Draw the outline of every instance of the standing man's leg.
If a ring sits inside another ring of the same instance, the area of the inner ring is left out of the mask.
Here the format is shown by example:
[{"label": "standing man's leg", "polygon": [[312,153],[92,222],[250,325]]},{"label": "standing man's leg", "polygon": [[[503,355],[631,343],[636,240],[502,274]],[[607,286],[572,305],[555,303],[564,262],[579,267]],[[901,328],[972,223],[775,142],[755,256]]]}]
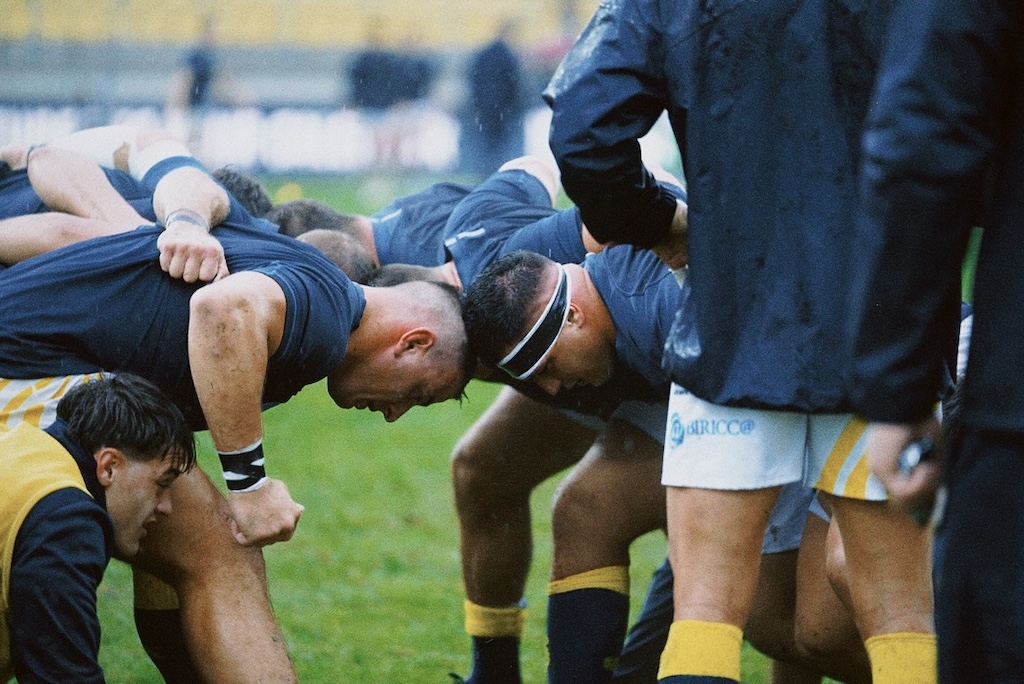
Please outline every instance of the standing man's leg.
[{"label": "standing man's leg", "polygon": [[887,503],[884,487],[869,470],[866,454],[866,423],[849,415],[810,416],[809,475],[828,503],[841,538],[846,570],[838,576],[848,578],[850,604],[855,622],[866,647],[875,684],[933,684],[937,677],[930,556],[931,550],[931,531]]},{"label": "standing man's leg", "polygon": [[530,522],[530,496],[535,486],[579,460],[597,434],[552,407],[544,406],[507,387],[454,448],[452,472],[456,510],[459,518],[463,575],[466,593],[466,628],[473,640],[473,669],[467,680],[476,684],[519,683],[519,644],[525,612],[523,595],[532,555],[532,536]]},{"label": "standing man's leg", "polygon": [[670,556],[674,572],[674,620],[662,658],[659,680],[680,684],[701,684],[717,682],[738,682],[740,678],[740,653],[745,625],[757,584],[763,534],[780,487],[755,490],[726,491],[678,487],[668,488],[667,505]]},{"label": "standing man's leg", "polygon": [[672,684],[739,681],[743,633],[757,588],[763,543],[769,517],[784,484],[802,481],[807,438],[807,418],[800,414],[751,410],[713,405],[698,398],[674,384],[670,396],[662,483],[668,486],[667,505],[670,557],[674,571],[675,617],[662,658],[659,678]]}]

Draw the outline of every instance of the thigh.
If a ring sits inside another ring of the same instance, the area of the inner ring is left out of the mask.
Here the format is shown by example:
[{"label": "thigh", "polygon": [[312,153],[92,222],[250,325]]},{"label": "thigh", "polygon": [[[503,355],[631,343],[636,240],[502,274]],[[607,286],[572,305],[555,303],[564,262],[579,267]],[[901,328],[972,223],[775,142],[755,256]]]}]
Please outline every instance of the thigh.
[{"label": "thigh", "polygon": [[648,531],[665,527],[665,491],[660,481],[662,445],[635,425],[613,418],[599,435],[586,455],[569,474],[560,486],[558,494],[559,503],[570,496],[580,509],[584,508],[589,526],[605,531],[605,536],[629,542]]},{"label": "thigh", "polygon": [[576,419],[558,409],[541,404],[508,387],[502,389],[493,403],[457,443],[453,456],[455,476],[470,474],[474,485],[504,490],[529,490],[549,477],[578,461],[593,442],[597,433],[593,426]]},{"label": "thigh", "polygon": [[233,537],[231,527],[232,518],[226,500],[203,471],[198,466],[177,478],[171,486],[172,513],[148,525],[140,553],[128,561],[176,587],[183,578],[200,575],[213,570],[239,567],[237,561],[248,558],[247,566],[257,567],[261,565],[262,554],[258,548],[241,546]]}]

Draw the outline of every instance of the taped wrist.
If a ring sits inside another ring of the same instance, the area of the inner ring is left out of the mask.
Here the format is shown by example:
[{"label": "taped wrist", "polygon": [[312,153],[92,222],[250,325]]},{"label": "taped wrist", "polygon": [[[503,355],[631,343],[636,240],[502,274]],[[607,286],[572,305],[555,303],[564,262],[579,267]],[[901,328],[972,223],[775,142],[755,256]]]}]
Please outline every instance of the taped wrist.
[{"label": "taped wrist", "polygon": [[238,493],[253,491],[263,486],[268,480],[264,466],[264,456],[261,438],[253,444],[241,450],[225,452],[218,451],[225,481],[230,492]]},{"label": "taped wrist", "polygon": [[172,223],[180,221],[201,227],[207,232],[211,231],[208,221],[200,214],[192,209],[182,208],[170,212],[166,217],[164,222],[165,227],[169,227]]}]

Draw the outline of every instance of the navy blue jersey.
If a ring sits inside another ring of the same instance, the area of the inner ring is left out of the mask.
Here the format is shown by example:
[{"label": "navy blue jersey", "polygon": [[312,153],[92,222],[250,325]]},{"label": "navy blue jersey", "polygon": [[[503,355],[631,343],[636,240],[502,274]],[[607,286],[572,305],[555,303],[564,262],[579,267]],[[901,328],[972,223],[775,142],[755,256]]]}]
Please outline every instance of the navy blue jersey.
[{"label": "navy blue jersey", "polygon": [[443,248],[443,229],[454,208],[471,191],[470,187],[452,183],[438,183],[418,192],[398,199],[371,216],[376,251],[381,265],[396,263],[411,264],[432,267],[444,264],[447,258]]},{"label": "navy blue jersey", "polygon": [[[191,157],[177,156],[163,160],[152,167],[140,181],[126,172],[115,169],[101,168],[111,186],[130,206],[146,220],[157,222],[151,197],[158,181],[174,169],[187,166],[206,171],[197,160]],[[0,181],[0,219],[50,211],[32,187],[26,169],[8,172]],[[264,219],[244,218],[245,210],[232,195],[227,193],[231,204],[228,221],[241,222],[248,220],[251,226],[275,232],[278,228]]]},{"label": "navy blue jersey", "polygon": [[609,311],[616,328],[616,356],[618,364],[624,364],[643,376],[650,384],[663,390],[662,398],[666,397],[670,386],[669,376],[661,367],[666,343],[678,310],[689,311],[689,307],[681,307],[685,294],[671,270],[652,252],[627,245],[607,247],[601,253],[588,257],[584,265]]},{"label": "navy blue jersey", "polygon": [[444,230],[444,244],[454,263],[464,288],[468,288],[483,269],[499,256],[521,250],[539,253],[561,263],[578,263],[587,255],[581,238],[579,213],[574,209],[560,211],[553,208],[546,188],[536,177],[522,170],[510,170],[494,174],[474,189],[453,211]]},{"label": "navy blue jersey", "polygon": [[[187,335],[190,296],[201,286],[170,278],[160,269],[156,242],[161,232],[158,227],[142,227],[133,232],[85,241],[22,262],[0,273],[0,378],[32,378],[104,371],[129,371],[150,379],[172,397],[197,430],[205,425],[192,382],[187,355]],[[351,331],[358,325],[365,303],[362,291],[314,248],[286,236],[251,227],[252,218],[241,222],[227,221],[212,232],[223,244],[230,272],[258,271],[274,279],[284,291],[288,309],[280,349],[269,359],[264,394],[265,403],[283,403],[304,386],[323,379],[343,358]]]}]

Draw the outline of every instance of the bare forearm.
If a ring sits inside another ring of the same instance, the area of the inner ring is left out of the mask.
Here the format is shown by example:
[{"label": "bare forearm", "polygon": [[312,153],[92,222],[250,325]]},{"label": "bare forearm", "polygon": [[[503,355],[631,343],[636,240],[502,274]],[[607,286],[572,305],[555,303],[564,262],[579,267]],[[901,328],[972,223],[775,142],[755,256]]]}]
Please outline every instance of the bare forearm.
[{"label": "bare forearm", "polygon": [[212,177],[196,168],[183,167],[170,172],[160,180],[156,187],[153,197],[153,206],[158,220],[166,224],[166,218],[176,211],[184,209],[194,212],[204,219],[209,226],[215,226],[225,219],[230,208],[229,200],[226,192]]},{"label": "bare forearm", "polygon": [[122,198],[110,183],[103,171],[96,163],[78,153],[51,146],[34,149],[28,159],[28,175],[33,188],[47,206],[53,210],[85,218],[97,219],[110,225],[101,235],[129,230],[147,222]]},{"label": "bare forearm", "polygon": [[108,234],[112,229],[111,224],[102,220],[83,218],[57,212],[50,212],[10,218],[0,221],[0,263],[10,265],[40,254],[99,235]]}]

